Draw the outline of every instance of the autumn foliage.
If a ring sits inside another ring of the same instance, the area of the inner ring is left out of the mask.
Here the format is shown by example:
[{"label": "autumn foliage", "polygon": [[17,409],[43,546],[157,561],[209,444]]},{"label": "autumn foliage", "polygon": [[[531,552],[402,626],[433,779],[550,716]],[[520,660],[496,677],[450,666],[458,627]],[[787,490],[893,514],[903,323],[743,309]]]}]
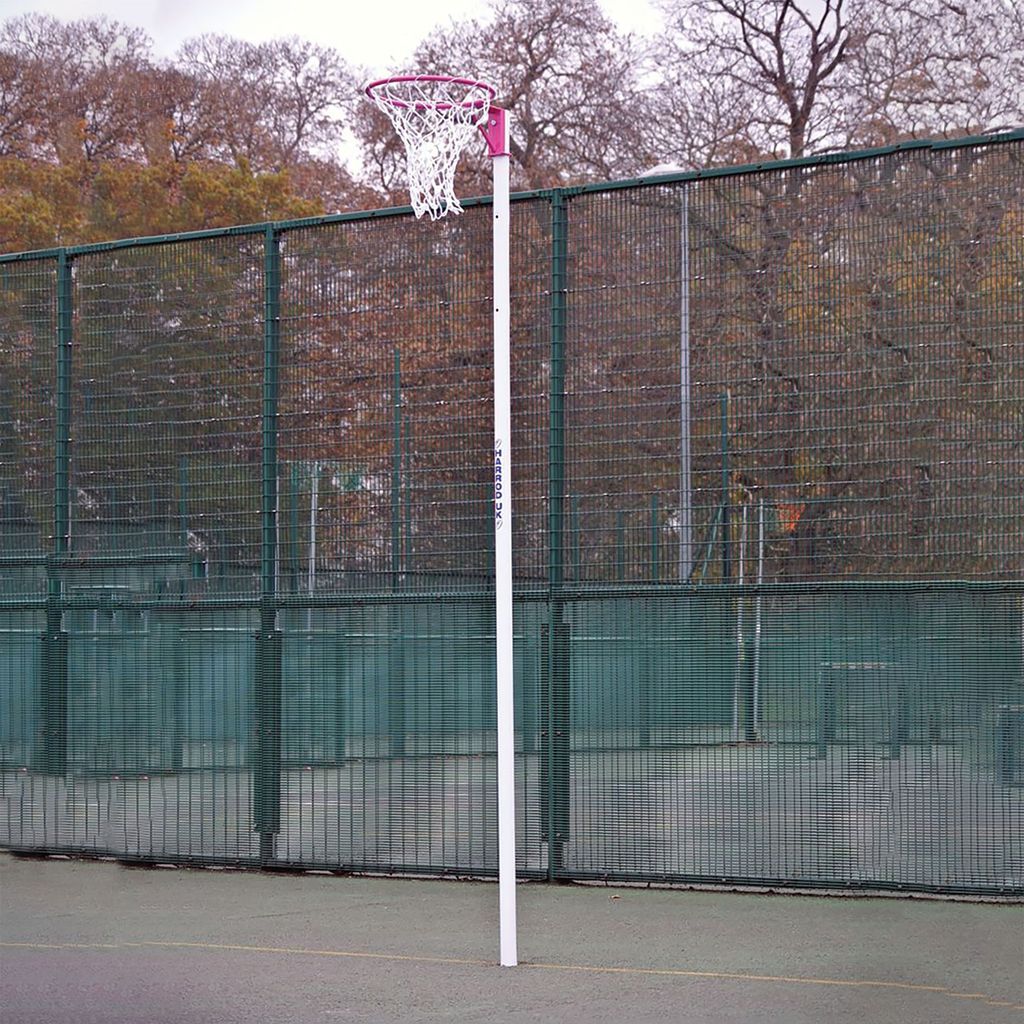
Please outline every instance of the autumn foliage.
[{"label": "autumn foliage", "polygon": [[[1024,16],[1013,0],[983,0],[963,6],[931,0],[663,0],[662,30],[649,39],[622,32],[595,0],[494,0],[482,17],[437,28],[410,54],[405,71],[477,74],[493,82],[512,117],[513,180],[518,188],[540,188],[634,176],[662,166],[689,168],[794,156],[926,136],[959,136],[1007,128],[1024,121],[1019,83],[1024,79]],[[32,14],[0,23],[0,250],[13,251],[405,203],[404,153],[387,120],[360,96],[370,70],[350,66],[335,50],[292,37],[258,45],[216,34],[189,39],[170,60],[157,58],[152,40],[139,28],[101,18],[66,21]],[[457,191],[466,196],[489,191],[487,159],[483,147],[464,156]]]}]

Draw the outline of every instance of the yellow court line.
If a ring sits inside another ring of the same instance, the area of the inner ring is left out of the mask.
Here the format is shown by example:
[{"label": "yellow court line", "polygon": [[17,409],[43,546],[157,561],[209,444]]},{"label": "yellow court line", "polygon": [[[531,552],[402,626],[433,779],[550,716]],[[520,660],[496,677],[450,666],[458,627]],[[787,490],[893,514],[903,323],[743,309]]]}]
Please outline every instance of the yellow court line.
[{"label": "yellow court line", "polygon": [[875,988],[934,993],[955,998],[983,1000],[987,1005],[1003,1006],[1024,1011],[1024,1005],[995,1000],[983,993],[957,993],[943,986],[862,979],[837,979],[766,975],[659,968],[620,967],[589,965],[574,965],[533,962],[519,965],[527,968],[598,973],[615,973],[749,981],[774,983],[861,988]]},{"label": "yellow court line", "polygon": [[590,965],[573,965],[537,962],[524,964],[520,966],[552,970],[652,975],[734,980],[845,987],[877,987],[948,994],[949,990],[942,986],[857,979],[837,979],[790,976],[760,975],[741,973],[662,968],[619,967]]},{"label": "yellow court line", "polygon": [[120,949],[125,944],[119,943],[51,943],[17,942],[0,941],[0,948],[47,949],[51,950],[70,949]]},{"label": "yellow court line", "polygon": [[481,960],[353,951],[342,951],[284,947],[277,947],[166,941],[143,941],[136,943],[126,943],[126,945],[171,948],[187,948],[227,951],[255,952],[277,954],[306,955],[379,960],[402,962],[413,962],[471,966],[492,966],[492,961]]},{"label": "yellow court line", "polygon": [[[533,970],[671,977],[853,988],[866,988],[934,993],[952,998],[982,1000],[986,1005],[1024,1011],[1024,1005],[995,999],[983,993],[958,993],[943,986],[864,979],[840,979],[665,968],[563,964],[544,962],[521,962],[520,967]],[[374,952],[174,941],[145,940],[115,944],[93,943],[72,943],[54,944],[0,941],[0,948],[71,949],[168,948],[329,957],[479,967],[493,967],[495,962],[487,960],[410,955]]]},{"label": "yellow court line", "polygon": [[317,949],[166,941],[126,941],[114,944],[102,943],[44,943],[0,941],[0,948],[16,948],[54,950],[67,949],[126,949],[147,947],[197,949],[217,951],[232,951],[367,959],[406,962],[416,962],[472,966],[493,966],[493,961],[353,951],[341,951]]}]

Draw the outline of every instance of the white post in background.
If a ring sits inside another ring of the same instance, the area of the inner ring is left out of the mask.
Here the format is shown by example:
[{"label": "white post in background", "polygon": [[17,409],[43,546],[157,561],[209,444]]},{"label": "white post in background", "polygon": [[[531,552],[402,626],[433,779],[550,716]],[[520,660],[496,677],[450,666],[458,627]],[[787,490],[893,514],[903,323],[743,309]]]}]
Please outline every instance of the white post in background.
[{"label": "white post in background", "polygon": [[493,208],[494,488],[497,727],[497,777],[500,965],[517,966],[515,799],[513,665],[511,415],[510,316],[510,221],[508,127],[505,112],[492,107],[485,133],[493,161]]},{"label": "white post in background", "polygon": [[[744,599],[741,593],[736,600],[736,657],[733,692],[732,742],[738,742],[740,738],[740,699],[745,656],[744,645],[745,641],[744,624]],[[741,523],[739,535],[738,570],[738,582],[742,588],[745,572],[745,554],[747,535],[748,504],[744,503],[742,507]]]},{"label": "white post in background", "polygon": [[[281,555],[281,538],[280,517],[275,509],[274,524],[274,581],[275,593],[280,593]],[[281,476],[279,472],[276,479],[276,493],[278,496],[278,506],[280,506],[281,484]]]},{"label": "white post in background", "polygon": [[690,344],[690,262],[688,210],[688,191],[684,188],[681,199],[680,348],[680,386],[681,408],[680,412],[679,517],[679,583],[687,583],[692,575],[694,564],[693,535],[693,505],[691,471]]},{"label": "white post in background", "polygon": [[761,588],[764,576],[765,540],[765,503],[763,496],[759,499],[758,514],[758,546],[756,580],[758,588],[755,603],[752,703],[752,729],[756,738],[760,738],[760,682],[761,660],[762,608],[762,599]]}]

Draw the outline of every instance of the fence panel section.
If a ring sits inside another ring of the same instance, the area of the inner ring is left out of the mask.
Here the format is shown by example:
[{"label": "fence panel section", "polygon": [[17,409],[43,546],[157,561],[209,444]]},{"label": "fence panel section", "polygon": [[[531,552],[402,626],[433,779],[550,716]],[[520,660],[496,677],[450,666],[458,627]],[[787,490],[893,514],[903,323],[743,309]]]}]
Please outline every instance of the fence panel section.
[{"label": "fence panel section", "polygon": [[[886,887],[1006,894],[1024,888],[1024,508],[1019,410],[1024,406],[1024,139],[1020,135],[527,195],[512,204],[516,741],[520,868],[527,876]],[[0,258],[0,842],[16,849],[96,852],[124,858],[488,875],[496,872],[490,206],[469,202],[463,215],[433,225],[400,210]]]}]

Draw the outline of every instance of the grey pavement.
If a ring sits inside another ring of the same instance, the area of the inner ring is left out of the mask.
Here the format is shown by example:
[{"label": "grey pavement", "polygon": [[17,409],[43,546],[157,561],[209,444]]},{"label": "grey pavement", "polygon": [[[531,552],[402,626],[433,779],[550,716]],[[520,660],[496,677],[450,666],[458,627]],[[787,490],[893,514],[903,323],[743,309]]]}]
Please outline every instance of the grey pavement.
[{"label": "grey pavement", "polygon": [[981,1024],[1024,1020],[1024,905],[883,898],[843,898],[528,884],[519,887],[521,968],[496,967],[497,889],[488,883],[123,867],[107,862],[23,859],[0,854],[0,1020],[5,1024],[303,1024],[340,1021],[379,1022],[662,1022],[725,1024],[762,1020],[798,1024],[855,1021],[859,1024]]}]

